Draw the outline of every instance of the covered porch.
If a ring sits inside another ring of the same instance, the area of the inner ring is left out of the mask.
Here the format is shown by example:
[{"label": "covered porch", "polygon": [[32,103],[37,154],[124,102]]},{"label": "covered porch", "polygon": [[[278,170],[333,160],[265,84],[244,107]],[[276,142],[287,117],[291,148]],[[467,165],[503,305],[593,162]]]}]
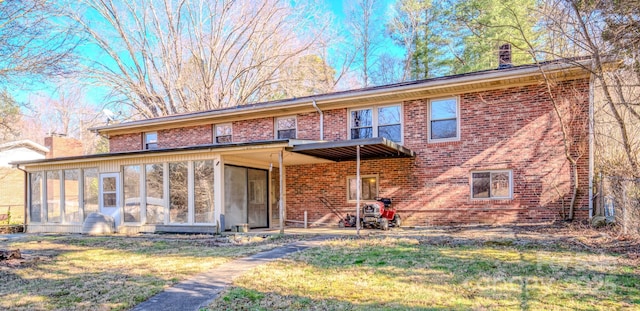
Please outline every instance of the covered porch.
[{"label": "covered porch", "polygon": [[330,165],[337,162],[357,161],[359,153],[361,160],[411,157],[415,154],[408,149],[382,138],[332,142],[290,140],[221,144],[172,149],[152,150],[20,162],[14,164],[29,173],[27,211],[29,232],[82,232],[83,222],[90,213],[98,212],[113,217],[116,232],[126,233],[149,232],[189,232],[212,233],[232,230],[241,224],[251,228],[284,228],[287,217],[287,188],[286,169],[303,165]]}]

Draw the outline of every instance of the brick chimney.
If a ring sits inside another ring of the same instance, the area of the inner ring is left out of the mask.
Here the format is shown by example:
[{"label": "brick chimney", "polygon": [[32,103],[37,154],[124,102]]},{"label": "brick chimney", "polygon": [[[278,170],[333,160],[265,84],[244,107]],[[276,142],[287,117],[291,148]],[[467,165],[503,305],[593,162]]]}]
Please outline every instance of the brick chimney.
[{"label": "brick chimney", "polygon": [[499,64],[498,69],[501,69],[513,67],[512,66],[511,47],[512,46],[508,43],[501,45],[499,49]]},{"label": "brick chimney", "polygon": [[54,133],[44,139],[44,144],[50,151],[46,154],[46,158],[54,158],[61,157],[78,156],[83,155],[83,147],[82,143],[78,140],[73,138],[67,137],[63,134],[56,134]]}]

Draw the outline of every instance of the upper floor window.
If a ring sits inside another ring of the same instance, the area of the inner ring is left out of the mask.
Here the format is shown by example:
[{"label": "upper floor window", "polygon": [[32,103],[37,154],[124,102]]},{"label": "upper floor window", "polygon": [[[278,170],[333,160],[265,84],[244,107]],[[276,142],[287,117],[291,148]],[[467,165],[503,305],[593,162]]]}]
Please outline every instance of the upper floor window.
[{"label": "upper floor window", "polygon": [[357,139],[377,137],[383,137],[398,143],[402,142],[402,128],[401,105],[391,105],[360,109],[354,109],[350,111],[350,139]]},{"label": "upper floor window", "polygon": [[158,148],[158,137],[157,132],[146,132],[148,133],[144,133],[144,149],[149,150]]},{"label": "upper floor window", "polygon": [[288,117],[284,117],[276,118],[276,139],[296,139],[296,116],[290,116]]},{"label": "upper floor window", "polygon": [[460,138],[459,125],[459,105],[456,97],[432,100],[429,102],[429,141],[446,141],[457,140]]},{"label": "upper floor window", "polygon": [[511,171],[486,171],[482,172],[472,172],[472,198],[477,199],[507,199],[511,198],[512,190],[512,175]]},{"label": "upper floor window", "polygon": [[215,143],[231,143],[232,141],[232,127],[231,123],[226,123],[228,124],[221,124],[215,125]]}]

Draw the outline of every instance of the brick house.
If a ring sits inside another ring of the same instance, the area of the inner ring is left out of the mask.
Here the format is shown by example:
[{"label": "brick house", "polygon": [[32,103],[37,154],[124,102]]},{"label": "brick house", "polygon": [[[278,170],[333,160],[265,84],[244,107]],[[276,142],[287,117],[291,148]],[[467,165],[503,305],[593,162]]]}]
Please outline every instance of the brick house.
[{"label": "brick house", "polygon": [[[360,153],[361,199],[367,201],[379,196],[391,198],[405,225],[418,226],[472,224],[480,223],[499,224],[543,222],[561,219],[567,212],[573,184],[564,147],[577,159],[578,183],[575,219],[590,218],[590,192],[592,161],[589,128],[591,98],[590,75],[582,67],[558,61],[535,66],[502,66],[498,69],[305,97],[107,125],[93,129],[110,140],[110,153],[19,162],[15,164],[29,172],[29,232],[78,232],[89,212],[99,212],[114,216],[119,232],[187,231],[206,232],[232,229],[236,225],[246,223],[253,228],[300,224],[306,211],[311,224],[337,224],[339,218],[321,202],[327,202],[342,214],[356,211],[356,156]],[[78,202],[67,202],[64,194],[78,190]],[[552,81],[550,89],[543,81],[541,68]]]}]

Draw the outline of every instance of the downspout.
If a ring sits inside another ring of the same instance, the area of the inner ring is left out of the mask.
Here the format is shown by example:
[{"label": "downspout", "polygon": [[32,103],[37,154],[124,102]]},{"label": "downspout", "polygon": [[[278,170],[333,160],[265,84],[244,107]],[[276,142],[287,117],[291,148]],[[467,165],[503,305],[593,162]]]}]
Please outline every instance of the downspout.
[{"label": "downspout", "polygon": [[27,232],[27,220],[28,214],[27,216],[28,210],[28,206],[27,208],[28,202],[28,172],[20,167],[19,165],[14,166],[19,170],[23,171],[24,173],[24,205],[23,228],[24,232]]},{"label": "downspout", "polygon": [[324,115],[323,111],[318,108],[320,107],[318,107],[315,99],[313,99],[312,104],[313,106],[318,112],[320,116],[320,140],[324,140]]},{"label": "downspout", "polygon": [[[589,126],[589,161],[588,173],[589,183],[588,190],[589,202],[588,200],[589,208],[589,219],[593,218],[593,189],[594,167],[594,92],[595,92],[594,88],[595,78],[593,72],[590,76],[589,95],[589,114],[588,118]],[[599,193],[600,197],[603,193]]]}]

